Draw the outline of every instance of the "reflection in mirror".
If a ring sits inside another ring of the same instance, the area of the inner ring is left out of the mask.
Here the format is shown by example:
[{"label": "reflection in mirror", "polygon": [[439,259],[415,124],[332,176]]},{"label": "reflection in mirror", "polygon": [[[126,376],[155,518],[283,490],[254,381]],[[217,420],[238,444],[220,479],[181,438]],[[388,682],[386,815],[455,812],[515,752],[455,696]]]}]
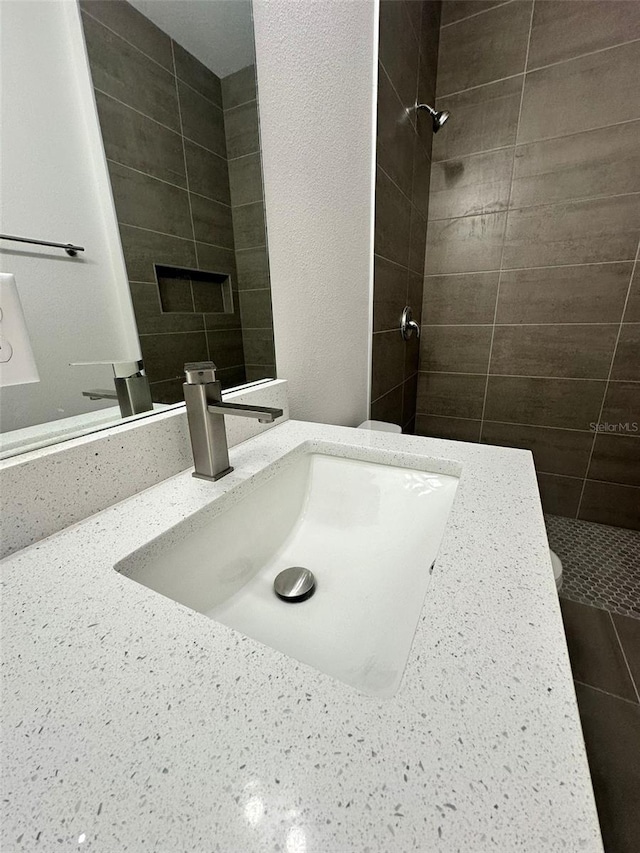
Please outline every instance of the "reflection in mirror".
[{"label": "reflection in mirror", "polygon": [[184,362],[214,360],[224,389],[275,374],[257,110],[251,5],[248,1],[132,0],[132,4],[82,0],[83,24],[100,121],[145,366],[155,403],[173,403],[183,399],[181,373]]},{"label": "reflection in mirror", "polygon": [[[124,417],[182,402],[183,364],[190,361],[213,360],[224,389],[276,376],[259,136],[251,2],[218,0],[81,0],[75,11],[77,34],[67,20],[67,41],[76,35],[81,59],[71,72],[77,78],[83,71],[91,107],[84,124],[93,123],[105,177],[100,203],[109,207],[112,193],[119,235],[113,225],[116,253],[123,252],[127,278],[109,269],[108,253],[96,257],[96,243],[81,226],[60,220],[53,237],[87,244],[75,259],[53,249],[32,251],[29,269],[19,269],[18,284],[41,383],[0,389],[2,455],[9,455],[109,425]],[[92,279],[103,279],[106,295],[101,305],[99,288],[93,292],[54,288],[43,297],[44,283],[57,263],[65,269],[92,266]],[[43,329],[60,341],[60,376],[52,383],[40,337]],[[4,270],[15,273],[17,258],[28,253],[17,244],[1,243]],[[39,6],[70,6],[58,0],[32,4],[29,31],[39,30]],[[50,67],[43,58],[36,68],[50,97],[54,94]],[[92,151],[79,152],[76,139],[75,159],[83,161],[78,171],[90,169]],[[55,164],[49,156],[49,173],[39,175],[46,195],[48,179],[55,185]],[[84,300],[88,303],[71,322],[65,305]],[[81,217],[95,199],[75,199]],[[61,127],[63,146],[74,129]],[[11,218],[3,211],[3,232],[8,232]],[[42,53],[35,34],[31,50]],[[29,289],[38,280],[38,299]],[[111,292],[118,286],[123,292],[114,300]],[[70,198],[76,190],[66,182]]]}]

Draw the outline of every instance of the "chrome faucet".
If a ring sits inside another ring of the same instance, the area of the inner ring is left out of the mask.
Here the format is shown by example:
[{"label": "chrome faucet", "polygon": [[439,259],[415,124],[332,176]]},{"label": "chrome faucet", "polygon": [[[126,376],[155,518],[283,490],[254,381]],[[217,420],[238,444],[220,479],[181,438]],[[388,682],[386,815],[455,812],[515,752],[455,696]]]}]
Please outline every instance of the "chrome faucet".
[{"label": "chrome faucet", "polygon": [[118,399],[116,391],[111,391],[104,389],[91,389],[93,390],[82,391],[82,396],[87,397],[91,400],[94,401],[105,399],[106,400],[116,400]]},{"label": "chrome faucet", "polygon": [[114,389],[93,389],[82,391],[82,395],[92,400],[117,400],[119,405],[122,419],[137,414],[153,410],[153,404],[150,386],[142,361],[136,362],[118,362],[112,363],[114,375]]},{"label": "chrome faucet", "polygon": [[192,476],[211,481],[217,480],[230,473],[234,469],[229,465],[228,446],[224,419],[224,415],[236,415],[244,417],[256,418],[261,423],[271,423],[283,414],[282,409],[235,404],[222,402],[222,391],[220,381],[216,380],[214,362],[187,363],[184,368],[186,381],[183,385],[195,469]]}]

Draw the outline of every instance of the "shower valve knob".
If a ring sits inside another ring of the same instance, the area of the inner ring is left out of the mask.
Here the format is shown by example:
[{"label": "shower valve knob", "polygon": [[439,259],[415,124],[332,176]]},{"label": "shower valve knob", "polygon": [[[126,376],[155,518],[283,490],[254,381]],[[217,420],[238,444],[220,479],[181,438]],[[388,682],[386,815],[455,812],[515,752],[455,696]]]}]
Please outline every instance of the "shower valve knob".
[{"label": "shower valve knob", "polygon": [[420,336],[420,329],[419,325],[412,317],[412,310],[410,306],[406,306],[402,315],[400,329],[402,336],[405,341],[410,339],[414,331],[418,340]]}]

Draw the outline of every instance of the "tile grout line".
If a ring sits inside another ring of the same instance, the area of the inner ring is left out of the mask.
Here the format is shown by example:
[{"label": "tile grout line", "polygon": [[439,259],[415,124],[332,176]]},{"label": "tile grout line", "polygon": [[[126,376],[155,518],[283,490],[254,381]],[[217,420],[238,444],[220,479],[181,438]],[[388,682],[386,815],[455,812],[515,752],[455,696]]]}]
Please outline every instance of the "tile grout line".
[{"label": "tile grout line", "polygon": [[[537,429],[552,430],[575,433],[582,435],[591,435],[593,431],[572,428],[520,422],[516,421],[487,420],[487,423],[509,426],[521,427]],[[470,418],[465,416],[453,415],[447,415],[430,411],[417,410],[418,413],[423,415],[455,420],[462,420],[479,421],[479,418]],[[620,434],[624,437],[640,438],[640,436],[634,435]],[[570,476],[576,479],[582,479],[582,477],[575,475],[558,475],[559,476]],[[420,375],[424,371],[417,371]],[[554,472],[542,472],[545,473],[556,473]],[[634,488],[640,488],[636,486],[631,486]]]},{"label": "tile grout line", "polygon": [[[186,87],[216,109],[223,113],[224,113],[224,107],[216,103],[210,98],[181,77],[177,72],[177,68],[174,60],[175,79]],[[204,66],[206,70],[213,74],[213,72],[206,66]],[[200,61],[191,54],[188,54],[198,62]],[[174,40],[171,38],[172,46],[172,55],[173,53],[173,48]],[[217,77],[221,84],[222,79]],[[185,48],[185,53],[189,53]],[[179,45],[177,46],[181,47],[183,46]]]},{"label": "tile grout line", "polygon": [[[568,586],[566,590],[563,585],[562,596],[564,600],[591,607],[596,607],[592,599],[589,598],[587,594],[576,591]],[[620,615],[637,621],[640,617],[627,608],[622,607],[620,612],[603,607],[598,609],[604,609],[613,615]],[[568,518],[568,520],[577,520],[564,516],[556,516],[559,517]],[[597,524],[597,522],[583,522],[591,524]]]},{"label": "tile grout line", "polygon": [[[227,158],[213,150],[191,138],[183,135],[182,125],[180,131],[173,128],[163,122],[152,116],[118,98],[112,94],[94,85],[94,91],[118,104],[161,127],[177,136],[182,136],[195,145],[221,159],[227,160]],[[173,76],[176,83],[176,92],[178,100],[177,82],[181,82],[197,94],[201,94],[175,75],[170,75]],[[212,106],[219,109],[216,104],[204,98]]]},{"label": "tile grout line", "polygon": [[94,91],[109,99],[131,111],[167,130],[177,136],[180,136],[179,131],[162,122],[156,118],[129,104],[123,101],[112,94],[94,85]]},{"label": "tile grout line", "polygon": [[[413,200],[416,175],[416,145],[421,147],[431,166],[431,157],[427,152],[418,131],[417,122],[417,110],[411,115],[410,110],[406,109],[390,75],[379,56],[378,64],[390,86],[401,108],[408,116],[413,137],[413,153],[411,191],[411,197],[397,184],[384,168],[379,164],[377,134],[376,135],[376,166],[409,203],[410,220],[409,225],[409,237],[406,264],[399,264],[392,262],[401,268],[406,276],[405,297],[405,305],[408,305],[410,282],[412,221],[414,217],[414,209],[425,223],[427,218],[417,207]],[[418,58],[416,72],[414,95],[415,104],[417,104],[422,54],[422,47],[420,35],[416,33],[408,13],[404,10],[406,14],[418,48]],[[400,408],[404,413],[405,403],[405,384],[407,380],[405,370],[406,352],[403,361],[403,381],[369,403],[369,414],[370,418],[373,404],[402,385]],[[424,279],[424,263],[420,275]],[[421,8],[421,24],[424,10]],[[370,380],[373,384],[373,372]],[[374,259],[376,253],[374,244]],[[402,414],[399,420],[403,421]],[[403,430],[405,424],[401,423]],[[372,337],[376,333],[372,331]],[[418,373],[418,365],[415,372]]]},{"label": "tile grout line", "polygon": [[[598,261],[577,263],[557,264],[552,264],[540,266],[514,267],[508,267],[503,269],[504,272],[523,272],[531,270],[560,269],[569,267],[600,266],[618,264],[634,264],[634,258],[609,261]],[[484,269],[477,270],[437,273],[428,273],[424,278],[437,278],[461,276],[470,276],[484,274],[498,273],[502,270],[496,269]],[[395,260],[390,262],[398,264]],[[386,260],[392,260],[381,256]]]},{"label": "tile grout line", "polygon": [[[408,117],[414,131],[417,133],[417,112],[414,108],[413,112],[415,119],[411,117],[411,110],[406,108],[400,95],[397,90],[395,85],[382,60],[378,57],[378,64],[383,71],[396,97],[401,108]],[[421,47],[420,42],[418,42],[418,60],[416,82],[416,96],[415,101],[417,104],[417,91],[419,79]]]},{"label": "tile grout line", "polygon": [[[567,322],[543,323],[539,322],[519,323],[496,323],[495,325],[502,327],[515,327],[515,328],[568,326],[572,327],[581,326],[611,326],[618,327],[619,322],[610,321],[592,322],[576,321],[578,322]],[[420,324],[426,328],[485,328],[494,325],[491,323],[424,323]],[[640,325],[640,321],[630,321],[624,325]],[[585,377],[588,378],[598,378],[596,377]]]},{"label": "tile grout line", "polygon": [[[579,685],[598,692],[602,694],[631,705],[635,707],[639,704],[635,701],[612,693],[601,688],[596,687],[574,678],[574,682]],[[586,606],[594,606],[592,605],[583,605]],[[610,611],[604,611],[608,613]]]},{"label": "tile grout line", "polygon": [[[232,111],[248,105],[254,103],[257,105],[257,96],[241,102],[230,107],[224,107],[224,97],[223,95],[223,112],[232,112]],[[220,78],[222,82],[222,80],[227,78]]]},{"label": "tile grout line", "polygon": [[[238,156],[229,158],[230,157],[223,158],[230,162],[236,162],[234,161],[245,159],[249,157],[254,157],[260,154],[260,150],[258,148],[256,151],[252,151]],[[202,147],[204,146],[199,146]]]},{"label": "tile grout line", "polygon": [[483,154],[495,153],[512,147],[521,148],[529,146],[538,145],[585,134],[595,133],[640,122],[640,118],[633,118],[613,123],[557,135],[548,137],[542,137],[522,142],[513,142],[509,144],[497,146],[485,149],[480,149],[441,159],[433,159],[434,166],[436,164],[457,161],[470,157],[474,157]]},{"label": "tile grout line", "polygon": [[[634,263],[631,272],[625,302],[622,308],[618,331],[611,358],[608,375],[606,381],[597,422],[601,423],[616,356],[617,351],[622,331],[624,327],[624,319],[631,292],[634,276],[640,254],[640,239],[639,239]],[[579,518],[584,496],[585,489],[599,431],[595,430],[594,435],[588,460],[586,472],[576,511],[576,518]]]},{"label": "tile grout line", "polygon": [[[414,113],[415,122],[410,120],[414,137],[413,140],[411,195],[410,201],[412,205],[415,195],[417,163],[416,147],[419,142],[417,124],[418,115],[417,106],[419,99],[418,95],[422,54],[422,39],[417,36],[418,55],[416,67],[414,94],[414,102],[416,106]],[[411,210],[409,226],[409,241],[407,249],[407,257],[405,281],[405,306],[409,305],[409,292],[410,286],[409,271],[413,237],[413,229],[412,225],[413,211]],[[383,64],[379,59],[380,65],[397,95],[395,88]],[[422,30],[422,18],[425,9],[421,3],[420,14],[420,27]],[[404,383],[403,385],[401,411],[404,412]],[[415,34],[408,12],[405,8],[410,25]],[[406,351],[403,363],[403,377],[404,375],[404,361],[406,361]],[[424,260],[423,262],[423,273],[424,271]]]},{"label": "tile grout line", "polygon": [[[233,209],[236,209],[253,205],[260,204],[264,204],[264,200],[262,199],[257,199],[259,200],[248,202],[244,202],[241,204],[232,205]],[[226,205],[224,206],[228,206],[230,205]]]},{"label": "tile grout line", "polygon": [[[178,185],[159,177],[143,171],[132,166],[109,157],[105,157],[106,161],[115,165],[146,177],[177,189],[183,192],[191,192],[187,187]],[[194,192],[190,193],[204,199],[231,210],[231,205],[216,199],[214,199],[201,193]],[[184,150],[184,140],[186,139],[193,144],[198,145],[187,138],[183,138],[183,152]],[[202,149],[207,151],[215,156],[220,156],[206,149]],[[185,173],[185,179],[188,183],[187,177]],[[185,161],[185,171],[186,173],[186,159]],[[144,229],[147,230],[154,230],[152,229]]]},{"label": "tile grout line", "polygon": [[[215,334],[220,333],[237,332],[243,330],[241,326],[236,326],[228,328],[208,329],[203,324],[203,327],[199,329],[195,329],[179,331],[169,332],[168,331],[140,333],[140,337],[161,337],[169,335],[179,335],[200,334],[205,333],[208,331]],[[186,312],[189,317],[202,317],[204,312],[197,312],[194,314]]]},{"label": "tile grout line", "polygon": [[515,140],[514,142],[485,149],[480,149],[440,159],[433,159],[432,164],[437,165],[453,162],[458,162],[465,159],[480,156],[484,154],[491,154],[512,148],[516,145]]},{"label": "tile grout line", "polygon": [[[496,322],[498,311],[501,282],[509,212],[508,205],[504,221],[498,280],[497,285],[491,338],[487,366],[487,371],[483,401],[483,405],[480,420],[479,443],[482,443],[482,436],[484,428],[491,364],[495,334]],[[527,45],[524,61],[524,67],[525,73],[528,61],[535,8],[535,0],[533,0],[531,7]],[[523,73],[518,115],[516,126],[516,141],[521,119],[524,99],[526,75]],[[515,172],[516,151],[515,144],[513,150],[509,186],[510,194]]]},{"label": "tile grout line", "polygon": [[398,383],[371,401],[372,404],[380,400],[392,392],[396,390],[400,387],[404,385],[405,380],[404,379],[399,383]]},{"label": "tile grout line", "polygon": [[[175,376],[176,377],[155,380],[149,383],[151,385],[157,385],[177,380],[182,380],[183,377],[179,375]],[[224,372],[245,366],[243,362],[238,364],[232,365],[222,368],[217,369],[221,372]],[[257,364],[251,366],[263,366],[258,364]],[[177,405],[181,405],[180,401]]]},{"label": "tile grout line", "polygon": [[[414,122],[409,115],[413,136],[413,153],[409,232],[409,242],[407,250],[407,260],[405,278],[405,306],[409,306],[409,293],[411,284],[410,272],[413,238],[413,229],[415,224],[413,207],[415,207],[413,201],[416,196],[415,189],[416,189],[417,159],[421,155],[423,147],[418,131],[418,111],[420,75],[423,52],[422,40],[419,35],[417,39],[418,49],[418,57],[415,81],[414,99],[416,106],[414,113]],[[400,418],[402,431],[410,421],[411,417],[405,422],[404,416],[405,410],[406,383],[409,377],[406,376],[407,349],[408,342],[404,340],[403,353],[403,378],[400,405]],[[396,95],[398,94],[383,64],[380,61],[380,66],[387,77]],[[424,14],[424,4],[422,4],[420,11],[421,19],[419,28],[422,32],[422,18]],[[419,366],[419,344],[418,347],[416,370],[416,374]],[[423,259],[422,281],[424,281],[424,257]],[[429,170],[431,167],[431,158],[428,154]],[[413,418],[417,414],[414,407]],[[426,238],[426,223],[425,225],[425,242]],[[427,200],[427,214],[428,212],[428,198]],[[413,30],[412,21],[410,25]]]},{"label": "tile grout line", "polygon": [[525,74],[535,73],[580,59],[588,56],[592,56],[640,42],[640,37],[623,41],[605,47],[572,56],[568,58],[543,65],[530,68],[525,67]]},{"label": "tile grout line", "polygon": [[[187,141],[191,144],[202,150],[203,150],[226,163],[228,159],[226,155],[222,155],[203,145],[197,141],[186,135],[183,130],[181,130],[181,136]],[[225,148],[226,146],[226,137],[225,139]]]},{"label": "tile grout line", "polygon": [[[130,41],[120,33],[113,29],[98,18],[84,7],[81,7],[82,14],[86,15],[99,25],[112,34],[117,38],[132,48],[138,53],[153,63],[159,68],[181,82],[194,92],[204,99],[213,106],[221,111],[224,111],[224,107],[217,104],[210,98],[194,87],[187,81],[178,75],[175,61],[174,48],[174,39],[166,33],[161,28],[154,24],[153,26],[169,39],[171,47],[172,63],[173,70],[170,70],[160,62],[140,48],[138,45]],[[184,48],[180,45],[178,45],[208,71],[214,73]],[[221,83],[222,79],[214,75]],[[103,92],[112,98],[107,92]],[[118,100],[116,97],[114,100]]]},{"label": "tile grout line", "polygon": [[[406,108],[396,88],[390,75],[387,71],[385,66],[380,58],[378,58],[378,65],[382,70],[393,92],[396,97],[401,109],[408,117],[414,131],[415,131],[417,122],[414,122],[410,114],[410,110]],[[419,74],[419,61],[418,63],[418,76]],[[378,84],[378,94],[379,92],[379,82]]]},{"label": "tile grout line", "polygon": [[[384,261],[400,268],[405,272],[411,272],[417,275],[421,275],[419,271],[414,269],[410,266],[407,267],[399,262],[379,253],[380,252],[374,252],[374,259],[378,258]],[[423,273],[421,277],[426,278]]]},{"label": "tile grout line", "polygon": [[[530,379],[553,380],[557,381],[580,382],[606,383],[606,378],[594,378],[570,376],[559,376],[519,374],[490,373],[491,376],[503,378]],[[431,374],[461,376],[474,376],[483,377],[488,375],[484,372],[465,371],[422,369],[420,372],[427,374]],[[614,382],[629,382],[632,384],[638,384],[638,380],[610,380]],[[640,325],[640,324],[623,324],[624,326],[631,325]]]},{"label": "tile grout line", "polygon": [[520,142],[515,142],[516,147],[524,147],[568,138],[584,134],[593,133],[603,130],[610,130],[614,128],[636,123],[640,120],[637,116],[633,118],[619,121],[608,124],[591,127],[547,137],[539,137]]},{"label": "tile grout line", "polygon": [[[409,25],[419,49],[421,45],[421,37],[419,33],[415,29],[412,18],[408,11],[405,4],[403,4],[403,7],[405,15],[405,19],[409,24]],[[422,23],[422,9],[421,7],[421,25]]]},{"label": "tile grout line", "polygon": [[[191,238],[159,231],[119,220],[118,221],[118,225],[123,227],[136,229],[156,235],[184,241],[185,242],[193,243],[195,241]],[[235,254],[233,249],[215,244],[202,240],[197,240],[196,242],[209,247],[220,249],[226,252],[230,252]],[[142,283],[154,283],[152,282],[139,282]],[[254,247],[257,248],[264,248],[262,247]],[[170,266],[177,266],[175,265],[167,265]]]},{"label": "tile grout line", "polygon": [[[489,85],[518,77],[521,75],[534,74],[544,70],[566,64],[585,57],[595,55],[623,47],[640,42],[639,38],[629,40],[617,43],[606,47],[569,57],[569,58],[533,68],[528,70],[525,62],[525,71],[492,80],[481,84],[450,92],[437,97],[439,98],[447,98]],[[529,52],[531,29],[529,39],[527,50],[527,62]]]},{"label": "tile grout line", "polygon": [[[635,486],[608,480],[603,480],[596,478],[590,478],[588,482],[600,483],[602,484],[619,486],[634,489],[640,490],[640,486]],[[560,474],[556,472],[542,471],[536,471],[537,474],[542,474],[546,476],[561,477],[559,478],[581,481],[584,477],[565,474]],[[575,519],[569,516],[564,516],[574,520],[585,521],[582,519]],[[518,448],[522,450],[527,448]],[[585,522],[589,524],[594,522]],[[630,528],[622,528],[626,530]]]},{"label": "tile grout line", "polygon": [[[190,193],[190,184],[187,163],[185,139],[184,134],[180,96],[178,86],[177,74],[174,78],[178,108],[178,112],[180,128],[186,181],[186,188],[194,250],[196,263],[196,267],[200,267],[193,215],[192,205]],[[172,60],[175,73],[176,68],[174,46],[173,38],[171,44]],[[208,340],[205,328],[205,339],[209,360],[211,359]],[[193,289],[191,285],[191,292],[194,311],[195,313],[195,300],[193,294]]]},{"label": "tile grout line", "polygon": [[[414,34],[415,39],[420,43],[420,34],[416,29],[414,25],[413,20],[409,14],[408,16],[410,26]],[[421,23],[422,21],[422,9],[421,11]]]},{"label": "tile grout line", "polygon": [[526,72],[522,71],[517,73],[498,78],[463,89],[436,95],[436,101],[456,96],[488,86],[489,86],[522,76],[523,78]]},{"label": "tile grout line", "polygon": [[[173,71],[172,71],[164,65],[141,49],[138,45],[130,41],[88,10],[85,6],[81,6],[81,10],[82,14],[86,15],[106,30],[111,33],[123,42],[133,48],[138,53],[143,56],[166,73],[175,76],[175,62],[173,59],[173,39],[156,25],[152,25],[167,38],[171,42],[171,47]],[[152,22],[147,18],[150,23]]]},{"label": "tile grout line", "polygon": [[[426,217],[414,203],[404,190],[399,186],[382,166],[376,161],[376,169],[380,171],[403,196],[408,202],[411,209],[414,209],[425,222],[428,221]],[[404,265],[400,264],[398,265],[402,266]]]},{"label": "tile grout line", "polygon": [[628,661],[627,655],[620,637],[615,621],[611,612],[607,611],[617,640],[633,687],[638,704],[640,704],[640,696],[639,687],[636,683]]},{"label": "tile grout line", "polygon": [[[459,216],[439,217],[431,219],[428,222],[449,222],[478,217],[499,216],[514,211],[526,211],[538,209],[545,207],[551,208],[552,207],[566,206],[593,201],[623,198],[634,196],[640,196],[640,191],[632,191],[634,192],[617,193],[606,195],[602,195],[578,197],[567,200],[563,200],[527,205],[511,205],[509,200],[504,208],[500,210],[495,210],[476,213],[464,214]],[[515,160],[515,145],[514,147],[514,162]],[[633,259],[625,259],[628,261]]]},{"label": "tile grout line", "polygon": [[[190,195],[205,199],[215,204],[228,209],[230,211],[232,210],[232,206],[218,199],[214,199],[209,196],[203,194],[190,189],[189,191]],[[206,242],[201,240],[198,242]]]},{"label": "tile grout line", "polygon": [[[238,253],[245,252],[253,251],[257,249],[268,249],[265,243],[262,244],[260,244],[249,246],[244,246],[235,250],[236,254]],[[210,245],[216,245],[214,244],[207,244]],[[198,242],[203,242],[202,240]]]},{"label": "tile grout line", "polygon": [[181,186],[172,182],[136,168],[132,166],[114,159],[111,157],[105,157],[107,162],[148,178],[154,180],[182,191],[187,191],[185,186]]},{"label": "tile grout line", "polygon": [[454,25],[489,12],[493,11],[498,8],[511,4],[514,0],[504,0],[501,2],[497,1],[495,4],[487,9],[484,9],[479,12],[475,12],[471,14],[445,24],[441,24],[440,31]]}]

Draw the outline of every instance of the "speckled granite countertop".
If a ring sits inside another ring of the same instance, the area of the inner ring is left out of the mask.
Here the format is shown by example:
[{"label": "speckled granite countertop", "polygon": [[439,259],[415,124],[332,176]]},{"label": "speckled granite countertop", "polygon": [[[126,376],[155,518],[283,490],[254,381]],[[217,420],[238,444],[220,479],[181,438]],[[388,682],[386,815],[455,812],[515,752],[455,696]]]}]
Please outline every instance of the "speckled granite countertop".
[{"label": "speckled granite countertop", "polygon": [[[197,481],[186,471],[6,559],[2,565],[3,769],[2,851],[72,850],[186,853],[281,851],[288,853],[447,851],[602,851],[598,826],[531,457],[529,452],[290,421],[231,450],[235,472],[216,484]],[[314,439],[451,460],[463,468],[460,483],[400,690],[392,699],[376,700],[116,574],[113,564],[187,515],[197,511],[305,441]]]}]

